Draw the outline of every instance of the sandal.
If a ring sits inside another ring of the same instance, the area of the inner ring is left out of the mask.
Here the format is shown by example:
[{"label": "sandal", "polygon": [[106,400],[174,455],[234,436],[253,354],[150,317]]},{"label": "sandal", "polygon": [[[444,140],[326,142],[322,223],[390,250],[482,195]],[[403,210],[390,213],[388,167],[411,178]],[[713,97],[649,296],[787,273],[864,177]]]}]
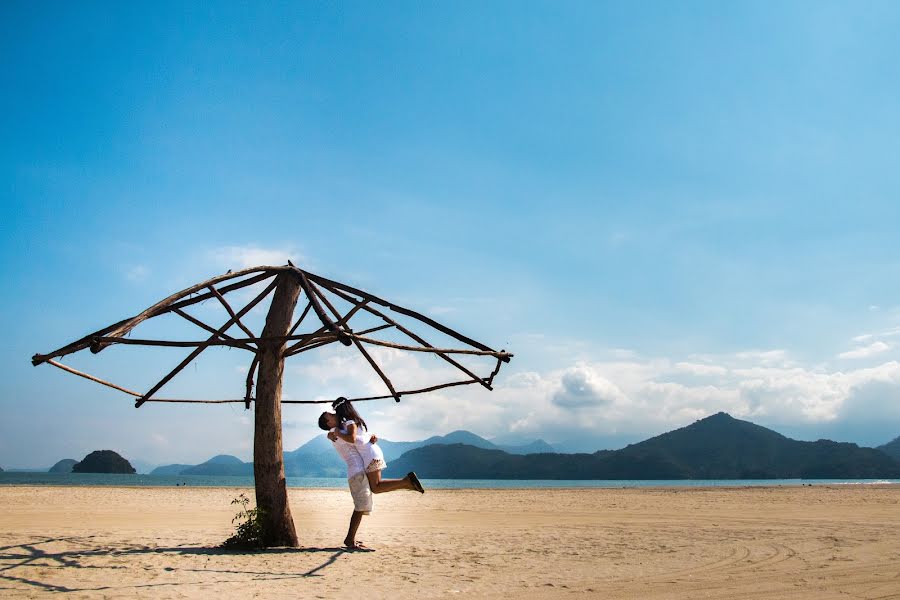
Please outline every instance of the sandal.
[{"label": "sandal", "polygon": [[418,478],[415,472],[410,472],[406,475],[412,484],[414,489],[423,495],[425,492],[424,488]]}]

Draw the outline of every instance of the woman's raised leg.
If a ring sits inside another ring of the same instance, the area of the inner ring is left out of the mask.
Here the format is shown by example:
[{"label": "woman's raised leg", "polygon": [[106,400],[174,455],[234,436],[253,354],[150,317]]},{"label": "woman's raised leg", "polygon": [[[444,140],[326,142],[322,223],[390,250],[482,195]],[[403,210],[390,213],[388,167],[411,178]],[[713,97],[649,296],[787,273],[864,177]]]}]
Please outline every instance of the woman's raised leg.
[{"label": "woman's raised leg", "polygon": [[411,490],[415,489],[409,478],[397,479],[382,479],[380,470],[366,473],[372,493],[376,494],[400,490]]}]

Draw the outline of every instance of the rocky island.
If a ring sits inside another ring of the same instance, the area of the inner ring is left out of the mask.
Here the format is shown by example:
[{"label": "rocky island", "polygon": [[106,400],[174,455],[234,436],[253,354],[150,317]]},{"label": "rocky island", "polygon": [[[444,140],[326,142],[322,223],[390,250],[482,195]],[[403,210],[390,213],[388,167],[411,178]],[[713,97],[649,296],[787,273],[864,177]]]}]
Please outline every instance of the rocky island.
[{"label": "rocky island", "polygon": [[78,461],[74,459],[62,459],[52,466],[48,471],[50,473],[71,473],[74,465],[78,463]]},{"label": "rocky island", "polygon": [[72,466],[72,473],[109,473],[134,474],[136,471],[128,461],[115,452],[110,450],[98,450],[90,453],[81,461]]}]

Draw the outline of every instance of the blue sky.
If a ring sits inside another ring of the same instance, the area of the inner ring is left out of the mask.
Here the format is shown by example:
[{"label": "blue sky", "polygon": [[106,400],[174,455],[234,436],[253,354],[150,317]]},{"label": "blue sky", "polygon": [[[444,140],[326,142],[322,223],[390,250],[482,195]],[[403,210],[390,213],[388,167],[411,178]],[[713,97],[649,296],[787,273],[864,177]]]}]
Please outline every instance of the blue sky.
[{"label": "blue sky", "polygon": [[[29,358],[138,311],[186,285],[254,261],[286,259],[426,312],[484,342],[517,353],[493,394],[468,391],[371,409],[375,430],[392,439],[413,439],[462,427],[492,438],[527,441],[538,436],[574,449],[613,447],[679,426],[719,409],[807,440],[825,437],[878,445],[900,434],[900,261],[898,257],[900,116],[896,70],[900,10],[895,3],[802,2],[456,3],[134,5],[5,2],[0,9],[0,150],[4,345],[0,386],[0,466],[39,466],[105,446],[150,462],[198,461],[221,451],[249,457],[252,416],[232,407],[133,407],[127,397],[30,362]],[[71,362],[122,381],[152,382],[182,358],[178,354],[110,352]],[[341,388],[326,352],[289,372],[286,394],[326,394]],[[199,365],[180,391],[204,398],[244,363],[231,354]],[[285,410],[285,445],[290,449],[315,434],[312,408]],[[363,386],[370,375],[346,371]]]}]

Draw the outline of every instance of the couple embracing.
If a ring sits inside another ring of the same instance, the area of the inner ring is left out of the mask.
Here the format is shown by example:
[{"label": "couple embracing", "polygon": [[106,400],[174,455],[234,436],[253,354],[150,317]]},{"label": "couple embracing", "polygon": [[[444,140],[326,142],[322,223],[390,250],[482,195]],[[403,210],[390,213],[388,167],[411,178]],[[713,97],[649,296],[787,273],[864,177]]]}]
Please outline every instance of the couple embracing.
[{"label": "couple embracing", "polygon": [[321,429],[328,431],[327,437],[331,440],[335,449],[347,465],[348,482],[354,504],[354,508],[344,546],[351,550],[367,551],[372,550],[356,540],[356,535],[363,515],[369,514],[373,508],[372,494],[382,493],[400,490],[413,490],[424,494],[424,489],[415,473],[410,471],[404,479],[383,479],[381,475],[386,466],[382,450],[377,444],[377,436],[368,434],[365,422],[346,398],[340,397],[331,405],[335,412],[323,412],[318,423]]}]

